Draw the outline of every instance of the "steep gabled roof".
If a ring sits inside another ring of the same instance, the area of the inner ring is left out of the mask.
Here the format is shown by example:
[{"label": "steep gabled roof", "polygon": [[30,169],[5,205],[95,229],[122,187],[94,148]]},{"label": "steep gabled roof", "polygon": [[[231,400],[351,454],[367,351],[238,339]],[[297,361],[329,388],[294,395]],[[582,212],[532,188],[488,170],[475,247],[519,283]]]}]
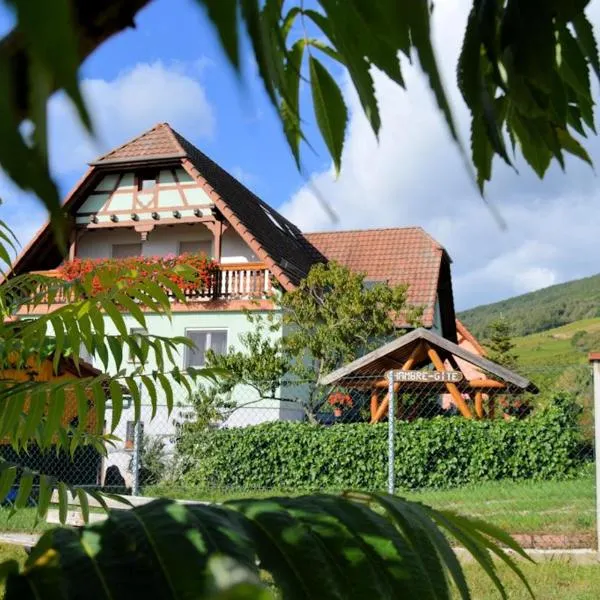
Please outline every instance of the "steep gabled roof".
[{"label": "steep gabled roof", "polygon": [[[306,275],[314,263],[326,259],[304,237],[297,227],[265,203],[229,173],[214,162],[166,123],[160,123],[144,133],[94,160],[85,177],[69,196],[64,206],[68,210],[76,209],[86,191],[94,180],[94,174],[117,170],[119,167],[138,168],[157,163],[171,162],[182,165],[205,189],[225,218],[259,258],[266,264],[285,289],[291,289]],[[32,255],[41,251],[44,256],[59,257],[48,223],[46,224],[13,264],[13,274],[32,269],[30,265]],[[43,249],[39,248],[42,243],[48,245]]]},{"label": "steep gabled roof", "polygon": [[423,322],[424,327],[432,327],[435,318],[434,314],[440,276],[442,260],[447,255],[443,247],[420,227],[408,227],[364,230],[306,233],[305,237],[329,260],[336,261],[354,271],[364,273],[367,280],[384,281],[392,285],[408,284],[407,300],[409,304],[424,307]]},{"label": "steep gabled roof", "polygon": [[[334,259],[354,271],[364,272],[369,280],[386,281],[392,284],[408,284],[408,303],[424,307],[423,325],[430,328],[434,323],[436,297],[440,299],[444,311],[441,317],[444,335],[452,340],[456,335],[448,256],[443,248],[419,227],[371,230],[341,231],[305,234],[167,124],[160,123],[142,134],[97,158],[65,201],[65,210],[73,212],[84,201],[85,195],[104,174],[124,169],[138,169],[147,166],[182,166],[204,189],[222,215],[252,250],[267,266],[285,289],[292,289],[308,272],[314,263]],[[55,268],[61,260],[50,227],[46,225],[13,264],[13,273],[30,270]]]}]

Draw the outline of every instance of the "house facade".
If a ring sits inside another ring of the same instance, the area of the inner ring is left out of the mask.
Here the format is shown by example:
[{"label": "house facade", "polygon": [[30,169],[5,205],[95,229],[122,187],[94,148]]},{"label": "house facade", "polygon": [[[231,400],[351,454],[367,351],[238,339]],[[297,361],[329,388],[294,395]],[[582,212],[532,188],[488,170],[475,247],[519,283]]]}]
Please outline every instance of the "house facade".
[{"label": "house facade", "polygon": [[[436,330],[451,341],[457,341],[449,257],[444,248],[420,228],[398,228],[305,234],[185,139],[164,122],[93,161],[64,203],[70,218],[69,260],[176,255],[186,253],[204,253],[218,264],[218,274],[207,293],[189,296],[187,304],[173,302],[173,319],[151,314],[147,316],[148,334],[189,337],[198,348],[182,353],[180,367],[202,367],[206,350],[224,352],[239,345],[239,335],[251,329],[245,310],[266,315],[279,310],[272,294],[274,282],[283,293],[294,288],[315,263],[334,260],[366,275],[367,280],[408,285],[408,303],[423,307],[422,326]],[[49,225],[43,227],[14,263],[12,273],[39,272],[54,276],[63,260]],[[302,418],[297,406],[282,400],[252,401],[249,390],[239,390],[238,396],[244,405],[227,420],[230,426],[270,420]],[[172,429],[175,417],[160,416],[151,423],[149,405],[143,415],[146,431]],[[115,433],[128,443],[132,426],[124,416],[121,429]],[[127,456],[118,448],[112,462],[126,469]],[[132,331],[140,326],[128,315],[123,315]],[[51,305],[36,310],[54,310]]]}]

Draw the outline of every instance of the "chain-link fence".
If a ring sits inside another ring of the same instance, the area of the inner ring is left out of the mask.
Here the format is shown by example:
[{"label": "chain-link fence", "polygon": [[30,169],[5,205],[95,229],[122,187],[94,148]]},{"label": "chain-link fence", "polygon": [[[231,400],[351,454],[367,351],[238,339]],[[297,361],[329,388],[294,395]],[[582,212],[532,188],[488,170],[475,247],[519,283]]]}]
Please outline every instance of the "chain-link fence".
[{"label": "chain-link fence", "polygon": [[[264,397],[252,386],[240,385],[221,395],[207,386],[191,399],[181,391],[170,412],[160,397],[158,407],[143,397],[140,422],[134,422],[134,405],[125,404],[115,443],[106,447],[106,457],[88,447],[80,448],[72,461],[66,455],[39,466],[67,482],[122,493],[218,501],[246,495],[287,495],[348,489],[385,490],[393,487],[394,493],[490,521],[516,534],[527,534],[526,544],[590,547],[596,544],[593,389],[590,366],[579,364],[520,369],[520,374],[536,385],[540,392],[524,391],[489,378],[452,380],[429,371],[420,381],[400,376],[390,382],[387,372],[343,379],[341,384],[318,388],[313,381],[278,382],[260,389],[273,389],[272,397]],[[113,418],[109,406],[105,422]]]}]

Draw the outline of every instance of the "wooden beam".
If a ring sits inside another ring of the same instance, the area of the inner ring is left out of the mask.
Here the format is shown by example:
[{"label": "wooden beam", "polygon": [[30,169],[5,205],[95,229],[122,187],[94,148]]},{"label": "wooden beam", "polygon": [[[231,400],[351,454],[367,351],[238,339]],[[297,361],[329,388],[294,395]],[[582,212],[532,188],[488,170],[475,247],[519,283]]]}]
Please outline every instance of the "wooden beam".
[{"label": "wooden beam", "polygon": [[475,393],[475,411],[478,418],[480,419],[484,418],[483,399],[483,394],[480,390]]},{"label": "wooden beam", "polygon": [[78,237],[77,230],[74,229],[71,233],[70,237],[69,252],[69,261],[73,261],[76,258]]},{"label": "wooden beam", "polygon": [[379,405],[379,395],[377,391],[373,390],[370,401],[370,408],[371,420],[374,420],[373,419],[377,413],[377,412]]},{"label": "wooden beam", "polygon": [[213,257],[215,261],[220,262],[221,260],[222,235],[223,233],[223,222],[220,220],[218,220],[214,229],[213,234]]},{"label": "wooden beam", "polygon": [[[451,395],[457,407],[463,416],[468,419],[472,419],[473,417],[472,413],[457,387],[455,383],[448,383],[445,384],[448,391]],[[445,370],[443,362],[437,352],[433,347],[428,345],[427,353],[436,370],[443,373]]]},{"label": "wooden beam", "polygon": [[[388,409],[389,401],[389,392],[380,404],[374,417],[371,418],[371,423],[378,423]],[[407,371],[411,369],[417,358],[421,350],[421,344],[418,344],[413,350],[401,369],[403,371]],[[394,392],[397,392],[399,388],[399,383],[394,383]]]},{"label": "wooden beam", "polygon": [[475,388],[486,388],[505,389],[507,384],[491,379],[476,379],[474,380],[469,380],[470,387]]}]

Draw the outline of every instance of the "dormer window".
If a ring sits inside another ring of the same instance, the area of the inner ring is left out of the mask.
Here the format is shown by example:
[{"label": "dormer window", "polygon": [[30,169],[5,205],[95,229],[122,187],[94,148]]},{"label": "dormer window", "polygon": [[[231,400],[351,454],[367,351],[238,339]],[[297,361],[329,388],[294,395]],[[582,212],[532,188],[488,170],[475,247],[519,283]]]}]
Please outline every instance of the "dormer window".
[{"label": "dormer window", "polygon": [[144,171],[137,174],[137,186],[139,191],[148,191],[153,189],[157,184],[157,179],[158,173],[155,171]]}]

